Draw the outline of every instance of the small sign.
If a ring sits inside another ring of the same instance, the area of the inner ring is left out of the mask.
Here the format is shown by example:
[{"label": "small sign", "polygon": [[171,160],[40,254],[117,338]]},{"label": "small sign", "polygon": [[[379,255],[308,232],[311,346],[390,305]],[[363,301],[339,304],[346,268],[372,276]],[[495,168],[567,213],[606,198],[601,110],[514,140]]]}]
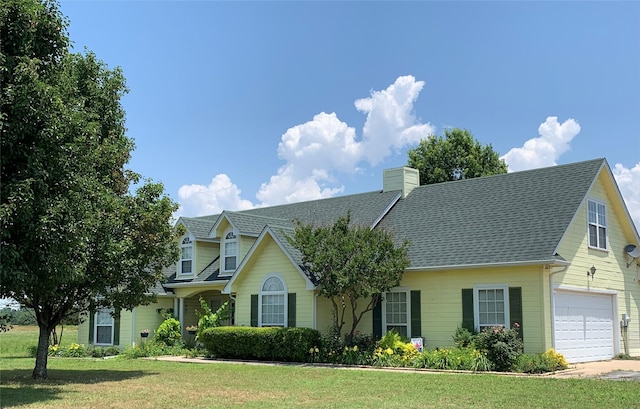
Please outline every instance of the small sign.
[{"label": "small sign", "polygon": [[423,352],[423,338],[421,337],[417,338],[411,338],[411,342],[414,346],[419,352]]}]

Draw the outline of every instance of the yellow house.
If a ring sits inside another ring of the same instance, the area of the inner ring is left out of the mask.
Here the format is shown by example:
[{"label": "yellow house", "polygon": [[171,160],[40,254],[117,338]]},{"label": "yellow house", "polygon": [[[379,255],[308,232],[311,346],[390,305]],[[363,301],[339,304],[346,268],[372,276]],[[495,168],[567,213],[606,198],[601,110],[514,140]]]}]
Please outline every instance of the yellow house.
[{"label": "yellow house", "polygon": [[379,336],[392,328],[407,337],[422,337],[427,348],[451,346],[453,333],[461,326],[477,330],[497,325],[520,328],[526,352],[533,353],[555,348],[572,363],[608,359],[620,353],[640,355],[640,239],[605,158],[571,164],[419,187],[418,171],[407,167],[385,170],[381,191],[234,212],[229,210],[213,216],[178,219],[188,232],[180,239],[182,258],[166,270],[167,281],[153,290],[158,296],[158,303],[121,312],[114,318],[107,312],[95,312],[79,330],[80,343],[127,346],[140,341],[141,329],[156,329],[162,319],[161,310],[172,310],[184,328],[196,323],[200,297],[214,309],[229,300],[234,310],[229,325],[260,326],[296,326],[327,330],[332,322],[331,301],[318,296],[316,280],[302,264],[300,254],[285,238],[293,233],[293,219],[317,225],[331,223],[350,212],[352,224],[388,229],[399,240],[409,239],[411,266],[406,270],[400,286],[383,295],[381,303],[359,323],[360,332]]}]

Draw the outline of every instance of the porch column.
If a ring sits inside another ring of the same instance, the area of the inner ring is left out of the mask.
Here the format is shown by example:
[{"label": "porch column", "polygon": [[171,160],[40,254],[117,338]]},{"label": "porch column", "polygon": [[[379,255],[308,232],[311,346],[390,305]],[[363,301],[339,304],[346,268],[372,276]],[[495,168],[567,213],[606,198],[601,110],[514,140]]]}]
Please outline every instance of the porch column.
[{"label": "porch column", "polygon": [[184,298],[180,296],[179,300],[178,319],[180,323],[180,330],[182,335],[184,335]]}]

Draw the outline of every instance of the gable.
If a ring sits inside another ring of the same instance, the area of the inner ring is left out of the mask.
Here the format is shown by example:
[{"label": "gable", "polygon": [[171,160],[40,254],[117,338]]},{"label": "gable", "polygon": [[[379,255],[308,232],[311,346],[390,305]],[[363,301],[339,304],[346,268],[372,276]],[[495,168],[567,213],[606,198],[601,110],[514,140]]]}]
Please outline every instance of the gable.
[{"label": "gable", "polygon": [[[594,181],[587,193],[557,249],[558,254],[567,259],[578,261],[584,258],[584,265],[591,264],[593,259],[586,260],[587,256],[592,256],[601,261],[607,260],[614,265],[619,265],[621,271],[625,271],[627,261],[625,261],[626,255],[624,249],[628,244],[640,245],[632,222],[612,176],[605,167]],[[601,250],[589,246],[588,215],[588,201],[592,201],[604,205],[606,210],[606,250]]]},{"label": "gable", "polygon": [[411,269],[429,269],[512,264],[541,264],[552,263],[563,260],[556,254],[556,248],[604,163],[604,158],[572,164],[423,186],[414,189],[405,199],[398,202],[379,225],[395,234],[397,240],[409,240],[411,244],[409,250]]},{"label": "gable", "polygon": [[227,293],[236,292],[240,288],[247,285],[251,286],[255,284],[258,285],[265,274],[278,272],[289,282],[290,280],[301,284],[304,288],[309,290],[314,288],[313,284],[300,268],[288,252],[286,247],[281,243],[276,234],[267,226],[263,231],[247,254],[244,258],[223,290],[223,293]]}]

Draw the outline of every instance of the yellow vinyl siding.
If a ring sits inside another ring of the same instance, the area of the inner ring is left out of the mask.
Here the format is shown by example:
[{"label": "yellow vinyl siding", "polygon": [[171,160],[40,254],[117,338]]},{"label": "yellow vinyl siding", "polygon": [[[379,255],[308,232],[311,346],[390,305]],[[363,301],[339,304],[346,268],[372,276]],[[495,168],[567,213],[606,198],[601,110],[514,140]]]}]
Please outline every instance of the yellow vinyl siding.
[{"label": "yellow vinyl siding", "polygon": [[[136,307],[135,312],[135,318],[134,337],[133,342],[138,343],[142,341],[140,334],[141,331],[148,328],[150,332],[149,339],[153,336],[154,332],[163,321],[163,316],[157,311],[162,308],[167,309],[173,309],[173,298],[167,297],[158,297],[157,302],[149,305]],[[131,329],[130,323],[128,326],[129,332]],[[129,337],[129,339],[129,345],[131,342]]]},{"label": "yellow vinyl siding", "polygon": [[[575,288],[582,288],[586,291],[615,291],[617,295],[617,308],[618,316],[614,318],[614,331],[619,332],[618,322],[624,312],[632,317],[628,331],[630,351],[631,355],[640,355],[640,285],[634,264],[627,267],[628,258],[624,255],[624,246],[635,241],[609,178],[602,173],[583,202],[559,247],[558,254],[571,262],[567,270],[552,277],[552,285]],[[588,247],[587,202],[590,199],[606,204],[607,232],[607,251]],[[587,276],[587,271],[593,266],[597,268],[593,280]],[[620,338],[619,351],[624,352],[623,338]],[[551,310],[546,319],[549,326],[553,315]]]},{"label": "yellow vinyl siding", "polygon": [[462,288],[472,288],[477,285],[496,284],[505,284],[511,287],[522,287],[523,324],[525,345],[525,352],[539,352],[544,350],[544,329],[542,325],[542,318],[543,312],[540,305],[541,296],[542,271],[540,267],[529,267],[507,267],[465,270],[454,270],[435,272],[411,272],[405,273],[400,286],[410,288],[414,290],[421,290],[421,322],[422,336],[425,340],[425,345],[429,348],[454,346],[452,338],[457,328],[462,325]]},{"label": "yellow vinyl siding", "polygon": [[205,267],[211,263],[215,258],[219,256],[220,252],[218,243],[207,242],[201,241],[196,241],[194,247],[194,257],[197,257],[194,261],[194,269],[193,273],[196,275],[203,271]]},{"label": "yellow vinyl siding", "polygon": [[[317,329],[326,334],[334,325],[333,306],[331,300],[321,296],[317,296]],[[372,310],[364,314],[357,327],[361,334],[372,334],[372,319],[373,317]],[[344,325],[342,329],[342,335],[346,335],[350,332],[353,320],[352,317],[352,313],[350,305],[347,305],[344,317]],[[358,311],[361,311],[368,304],[368,300],[360,299],[358,302],[359,307]]]},{"label": "yellow vinyl siding", "polygon": [[247,254],[255,242],[257,238],[248,236],[240,236],[238,240],[238,257],[237,264],[239,265],[240,263]]},{"label": "yellow vinyl siding", "polygon": [[244,266],[240,276],[238,276],[233,285],[232,292],[237,292],[236,325],[250,326],[251,322],[250,318],[251,294],[258,294],[263,280],[268,274],[277,273],[286,283],[288,293],[296,293],[296,327],[313,327],[313,308],[314,296],[313,291],[306,289],[306,281],[271,237],[267,234]]}]

